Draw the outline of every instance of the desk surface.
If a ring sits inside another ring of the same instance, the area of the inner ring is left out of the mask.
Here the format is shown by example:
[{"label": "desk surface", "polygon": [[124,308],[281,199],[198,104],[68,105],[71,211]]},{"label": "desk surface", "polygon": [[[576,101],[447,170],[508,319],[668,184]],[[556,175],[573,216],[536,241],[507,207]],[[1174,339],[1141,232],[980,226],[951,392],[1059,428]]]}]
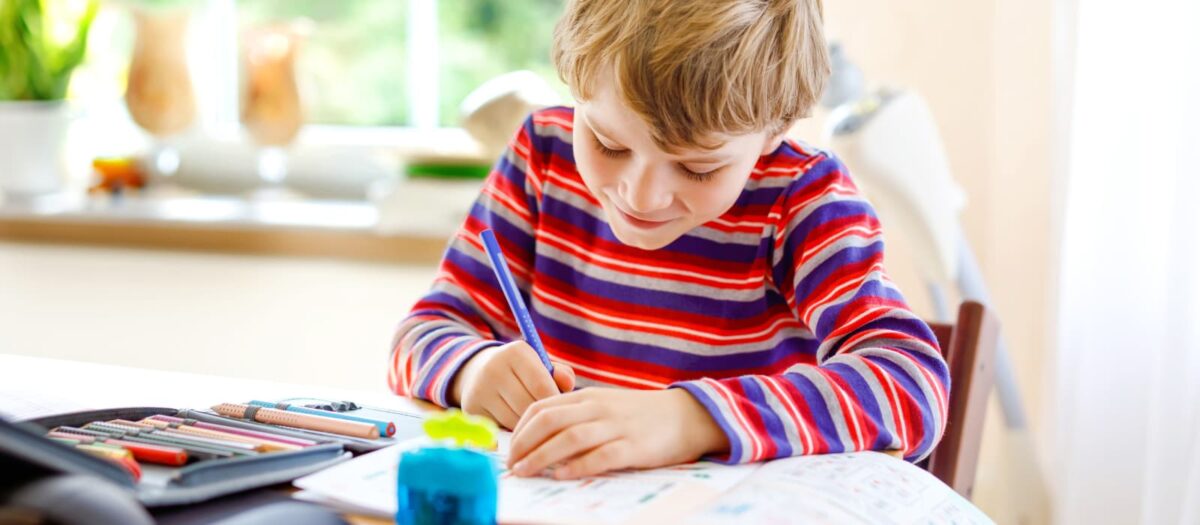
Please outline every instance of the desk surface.
[{"label": "desk surface", "polygon": [[[0,416],[12,419],[22,419],[63,412],[121,406],[155,406],[202,407],[234,399],[303,397],[315,397],[352,400],[359,403],[397,410],[412,411],[427,410],[431,407],[391,394],[383,388],[362,390],[311,386],[199,374],[150,370],[128,367],[7,354],[0,354]],[[347,515],[352,523],[389,523],[377,518]],[[945,493],[953,495],[947,486]]]},{"label": "desk surface", "polygon": [[[49,414],[108,407],[137,406],[202,407],[230,400],[261,398],[312,397],[353,400],[357,403],[403,411],[424,410],[430,407],[393,395],[384,389],[362,390],[310,386],[198,374],[141,369],[137,368],[5,354],[0,354],[0,416],[12,419],[26,419]],[[348,514],[349,522],[365,524],[390,523],[386,520]]]}]

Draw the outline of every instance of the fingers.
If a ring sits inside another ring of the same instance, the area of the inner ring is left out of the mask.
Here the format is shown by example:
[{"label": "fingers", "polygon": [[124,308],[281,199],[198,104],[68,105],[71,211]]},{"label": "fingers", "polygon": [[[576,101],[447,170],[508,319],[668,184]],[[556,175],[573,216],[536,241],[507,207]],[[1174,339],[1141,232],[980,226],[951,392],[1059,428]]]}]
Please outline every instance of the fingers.
[{"label": "fingers", "polygon": [[548,398],[559,393],[554,381],[536,353],[529,345],[524,343],[518,347],[509,365],[512,370],[530,396],[537,400]]},{"label": "fingers", "polygon": [[531,451],[513,466],[513,473],[519,476],[531,476],[536,475],[552,465],[560,463],[585,453],[608,442],[616,439],[620,436],[613,425],[607,425],[600,421],[593,421],[568,427],[554,435]]},{"label": "fingers", "polygon": [[567,461],[562,465],[554,469],[553,474],[554,478],[559,480],[574,479],[598,475],[609,471],[630,468],[633,464],[633,456],[631,444],[627,439],[617,439],[608,441],[574,458]]},{"label": "fingers", "polygon": [[509,429],[514,428],[519,420],[518,414],[501,398],[497,397],[484,404],[484,408],[495,421],[503,427]]},{"label": "fingers", "polygon": [[537,401],[527,409],[525,413],[521,415],[521,420],[513,430],[514,434],[521,429],[532,419],[539,413],[552,408],[581,403],[587,400],[587,393],[584,391],[579,391],[555,396]]},{"label": "fingers", "polygon": [[553,436],[572,427],[598,419],[603,414],[599,406],[590,404],[570,404],[563,406],[557,406],[542,410],[538,408],[543,402],[538,402],[527,412],[515,429],[510,446],[509,459],[510,465],[514,465],[532,450],[538,447]]},{"label": "fingers", "polygon": [[554,368],[553,378],[559,392],[565,393],[572,392],[575,386],[575,373],[571,367],[561,362],[553,362]]},{"label": "fingers", "polygon": [[497,391],[498,394],[508,406],[518,416],[518,421],[530,406],[537,401],[521,382],[519,377],[511,376],[503,380]]}]

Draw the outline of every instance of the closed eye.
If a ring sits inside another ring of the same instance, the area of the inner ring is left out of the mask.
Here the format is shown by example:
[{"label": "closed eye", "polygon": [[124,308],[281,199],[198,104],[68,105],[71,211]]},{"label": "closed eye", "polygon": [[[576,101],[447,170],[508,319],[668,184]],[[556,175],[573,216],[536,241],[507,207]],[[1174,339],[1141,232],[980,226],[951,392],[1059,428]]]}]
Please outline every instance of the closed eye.
[{"label": "closed eye", "polygon": [[622,158],[629,154],[629,149],[614,149],[606,147],[601,141],[593,136],[594,142],[598,150],[601,154],[611,158]]},{"label": "closed eye", "polygon": [[688,179],[699,182],[705,182],[711,180],[715,174],[720,168],[715,169],[704,172],[698,172],[690,169],[683,165],[679,165],[679,168]]}]

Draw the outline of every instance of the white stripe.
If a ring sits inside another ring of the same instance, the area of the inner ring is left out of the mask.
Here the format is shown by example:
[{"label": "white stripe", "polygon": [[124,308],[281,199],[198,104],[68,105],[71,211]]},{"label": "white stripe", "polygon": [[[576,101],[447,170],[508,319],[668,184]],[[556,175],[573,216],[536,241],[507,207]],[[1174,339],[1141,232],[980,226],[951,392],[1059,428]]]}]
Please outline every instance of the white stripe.
[{"label": "white stripe", "polygon": [[783,379],[776,376],[762,376],[761,378],[764,383],[769,383],[773,388],[769,389],[777,400],[785,407],[787,413],[790,417],[792,426],[796,427],[797,435],[801,436],[801,452],[805,454],[810,453],[815,450],[815,443],[808,427],[807,423],[791,397],[787,395],[787,390],[782,383]]},{"label": "white stripe", "polygon": [[638,384],[656,389],[661,389],[666,387],[669,383],[661,383],[623,375],[612,372],[583,365],[565,358],[559,355],[555,355],[552,360],[561,362],[569,366],[574,369],[585,371],[595,375],[610,378],[619,381]]},{"label": "white stripe", "polygon": [[736,285],[743,285],[763,283],[765,275],[740,279],[721,278],[690,271],[664,268],[652,266],[630,263],[621,260],[592,253],[567,240],[543,230],[542,235],[549,240],[553,240],[569,248],[579,257],[596,261],[601,261],[611,265],[652,273],[674,275],[693,278],[703,281],[708,281]]},{"label": "white stripe", "polygon": [[753,342],[753,340],[768,336],[779,330],[781,325],[794,321],[785,317],[779,317],[765,328],[748,334],[738,335],[720,335],[704,330],[696,330],[653,322],[639,321],[601,313],[553,296],[539,288],[534,290],[537,296],[545,301],[576,312],[584,312],[587,319],[606,321],[610,323],[636,326],[641,328],[662,330],[685,336],[691,336],[708,340],[727,342]]}]

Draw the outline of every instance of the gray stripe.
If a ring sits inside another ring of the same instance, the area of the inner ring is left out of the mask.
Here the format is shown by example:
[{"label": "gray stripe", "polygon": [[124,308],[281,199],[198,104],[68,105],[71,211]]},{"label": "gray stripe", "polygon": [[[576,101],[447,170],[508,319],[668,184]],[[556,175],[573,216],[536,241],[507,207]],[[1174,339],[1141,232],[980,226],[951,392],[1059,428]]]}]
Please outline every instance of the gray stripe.
[{"label": "gray stripe", "polygon": [[[860,196],[852,197],[848,197],[844,195],[835,193],[830,193],[807,205],[788,220],[784,227],[784,232],[785,238],[798,228],[800,223],[813,213],[825,205],[841,202],[861,202],[869,205],[866,200]],[[783,249],[775,253],[773,265],[778,265],[784,253]],[[787,213],[786,208],[783,213]]]},{"label": "gray stripe", "polygon": [[[909,377],[920,389],[920,393],[924,398],[924,405],[929,407],[934,424],[936,433],[934,443],[940,439],[945,430],[945,422],[943,418],[943,414],[939,412],[937,398],[932,386],[921,371],[921,367],[912,360],[899,355],[893,350],[878,348],[870,348],[857,351],[854,356],[863,357],[871,357],[885,360],[895,365],[905,372]],[[933,451],[931,447],[922,457],[926,456]],[[898,388],[903,389],[898,384]]]},{"label": "gray stripe", "polygon": [[590,216],[598,221],[607,222],[607,217],[601,208],[593,204],[577,194],[552,181],[548,181],[548,183],[543,185],[543,193],[545,197],[555,199],[571,206],[577,210]]},{"label": "gray stripe", "polygon": [[827,412],[834,425],[838,439],[843,445],[846,450],[855,450],[854,441],[851,436],[851,432],[848,427],[845,414],[842,410],[840,400],[832,385],[817,367],[807,364],[797,364],[789,368],[787,372],[805,377],[814,385],[827,408]]},{"label": "gray stripe", "polygon": [[[490,327],[496,332],[497,339],[513,339],[516,335],[508,329],[501,319],[494,317],[463,289],[445,280],[440,280],[435,283],[433,289],[450,295],[467,305]],[[474,334],[474,329],[470,327],[470,323],[463,323],[462,328]],[[518,287],[525,289],[522,282],[518,280]],[[478,337],[486,337],[482,334],[477,334]],[[497,305],[503,309],[506,305]],[[490,263],[484,262],[486,264],[490,267]],[[477,255],[473,258],[478,259]]]},{"label": "gray stripe", "polygon": [[717,343],[712,344],[696,342],[682,338],[694,336],[673,336],[654,334],[635,329],[619,329],[586,319],[544,302],[535,295],[533,301],[538,312],[546,317],[587,333],[612,340],[628,343],[650,345],[698,356],[710,357],[764,351],[778,347],[784,341],[790,339],[811,339],[812,335],[793,319],[789,319],[793,323],[785,323],[774,335],[760,342],[731,344]]},{"label": "gray stripe", "polygon": [[[760,384],[760,388],[768,405],[771,407],[771,411],[779,418],[784,429],[785,437],[792,446],[794,455],[804,450],[805,445],[804,441],[801,437],[801,431],[797,426],[797,422],[793,420],[791,412],[782,400],[770,389],[765,384],[766,381],[758,378],[753,378],[753,380]],[[798,413],[796,417],[802,417]]]},{"label": "gray stripe", "polygon": [[861,358],[853,358],[849,356],[837,356],[831,362],[843,363],[854,369],[867,384],[870,392],[880,410],[883,425],[890,433],[893,439],[885,448],[892,449],[900,449],[904,444],[900,441],[899,430],[895,424],[895,418],[892,411],[891,398],[888,394],[888,390],[886,386],[879,382],[875,375]]},{"label": "gray stripe", "polygon": [[[858,348],[874,346],[892,346],[911,349],[918,352],[933,356],[939,355],[931,346],[906,334],[905,339],[896,339],[884,337],[874,337],[855,343],[853,348],[841,347],[836,354],[848,353]],[[860,330],[856,329],[841,336],[825,338],[816,351],[818,362],[824,362],[833,346],[845,339],[854,337]],[[893,308],[885,313],[863,324],[862,326],[881,320],[904,319],[919,320],[913,313]],[[881,345],[874,343],[885,341],[892,343]],[[846,293],[852,295],[857,293],[858,289]]]},{"label": "gray stripe", "polygon": [[[821,306],[815,309],[809,317],[814,326],[827,309],[844,303],[850,300],[858,293],[862,286],[863,285],[849,289],[840,295],[835,297]],[[828,337],[823,340],[817,349],[816,356],[818,363],[823,363],[828,357],[834,346],[847,336],[852,335],[853,331],[838,337]],[[863,279],[863,283],[871,281],[873,275],[881,273],[876,271],[868,274],[867,278]]]},{"label": "gray stripe", "polygon": [[845,248],[864,248],[878,241],[882,236],[874,236],[865,238],[857,235],[848,235],[827,246],[818,253],[809,258],[798,268],[793,272],[793,291],[804,277],[811,275],[815,268],[832,258],[836,257]]},{"label": "gray stripe", "polygon": [[556,138],[568,144],[573,144],[573,137],[571,132],[559,126],[552,124],[540,124],[535,121],[533,127],[535,135],[541,138]]},{"label": "gray stripe", "polygon": [[[530,223],[528,219],[517,214],[490,195],[481,192],[477,203],[483,207],[491,214],[502,218],[532,236],[534,228]],[[524,207],[527,203],[524,201],[522,196],[514,196],[513,198],[519,206]],[[459,241],[459,235],[456,234],[453,241]]]},{"label": "gray stripe", "polygon": [[661,292],[666,292],[718,300],[744,302],[760,301],[765,297],[766,287],[757,287],[749,289],[739,290],[640,275],[610,269],[584,261],[572,253],[564,251],[543,241],[537,245],[538,256],[550,259],[570,267],[574,272],[592,278],[616,284]]},{"label": "gray stripe", "polygon": [[524,174],[529,173],[528,164],[525,158],[521,157],[515,149],[511,147],[507,147],[503,155],[505,159]]},{"label": "gray stripe", "polygon": [[689,230],[686,235],[700,238],[723,244],[727,244],[752,247],[759,247],[764,236],[764,232],[768,229],[766,225],[769,222],[763,217],[763,225],[758,232],[754,233],[744,232],[728,232],[702,225]]}]

